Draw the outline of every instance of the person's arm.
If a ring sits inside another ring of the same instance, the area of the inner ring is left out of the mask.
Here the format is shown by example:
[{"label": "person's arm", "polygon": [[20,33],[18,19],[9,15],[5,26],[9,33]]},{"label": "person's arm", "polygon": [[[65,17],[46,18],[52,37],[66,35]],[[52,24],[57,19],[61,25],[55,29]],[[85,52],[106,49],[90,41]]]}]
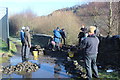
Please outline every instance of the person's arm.
[{"label": "person's arm", "polygon": [[28,37],[28,45],[31,49],[31,37],[29,32]]},{"label": "person's arm", "polygon": [[86,48],[87,44],[87,42],[85,38],[84,40],[82,40],[81,44],[79,46],[80,49],[82,49]]}]

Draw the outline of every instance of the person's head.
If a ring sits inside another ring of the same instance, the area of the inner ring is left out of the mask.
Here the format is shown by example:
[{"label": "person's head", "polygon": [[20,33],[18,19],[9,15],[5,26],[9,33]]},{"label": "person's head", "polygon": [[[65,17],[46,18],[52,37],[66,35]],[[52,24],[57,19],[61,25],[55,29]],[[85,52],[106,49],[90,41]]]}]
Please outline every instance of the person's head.
[{"label": "person's head", "polygon": [[90,26],[89,29],[88,33],[90,34],[94,34],[94,32],[96,29],[96,27],[94,26]]},{"label": "person's head", "polygon": [[82,24],[82,28],[85,28],[85,26],[86,25]]},{"label": "person's head", "polygon": [[30,28],[28,26],[24,29],[29,32],[30,30]]},{"label": "person's head", "polygon": [[55,29],[59,31],[61,29],[58,27]]},{"label": "person's head", "polygon": [[93,25],[97,28],[99,26],[95,25]]},{"label": "person's head", "polygon": [[60,29],[63,31],[64,31],[64,28]]},{"label": "person's head", "polygon": [[82,26],[80,30],[83,32],[87,30],[86,29],[83,23]]},{"label": "person's head", "polygon": [[23,32],[25,29],[24,25],[22,28]]}]

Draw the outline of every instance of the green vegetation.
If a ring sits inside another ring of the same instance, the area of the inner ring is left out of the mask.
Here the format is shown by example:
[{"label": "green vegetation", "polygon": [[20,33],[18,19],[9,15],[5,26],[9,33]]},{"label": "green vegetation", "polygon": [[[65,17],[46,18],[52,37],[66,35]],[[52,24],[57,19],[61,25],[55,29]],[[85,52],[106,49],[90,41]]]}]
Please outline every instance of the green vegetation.
[{"label": "green vegetation", "polygon": [[9,43],[10,45],[10,50],[8,50],[7,44],[3,41],[0,39],[0,45],[1,43],[0,48],[0,55],[2,56],[3,54],[7,55],[5,57],[0,57],[0,63],[5,62],[9,59],[9,56],[13,56],[16,51],[17,53],[17,50],[15,45],[16,44],[12,42],[17,40],[13,40],[13,38],[11,38]]},{"label": "green vegetation", "polygon": [[0,44],[1,42],[0,49],[0,53],[3,53],[12,54],[12,52],[16,52],[17,50],[15,44],[14,45],[13,40],[10,40],[9,45],[10,43],[10,50],[8,50],[7,44],[3,41],[0,39]]},{"label": "green vegetation", "polygon": [[0,56],[0,64],[6,62],[8,62],[6,61],[10,58],[8,57],[6,57],[2,58]]},{"label": "green vegetation", "polygon": [[105,80],[109,80],[107,79],[112,80],[120,80],[120,78],[118,72],[119,71],[113,72],[109,72],[109,73],[102,70],[99,72],[100,79],[101,78]]},{"label": "green vegetation", "polygon": [[19,39],[17,38],[10,37],[10,41],[11,41],[17,44],[17,45],[21,45],[21,43]]}]

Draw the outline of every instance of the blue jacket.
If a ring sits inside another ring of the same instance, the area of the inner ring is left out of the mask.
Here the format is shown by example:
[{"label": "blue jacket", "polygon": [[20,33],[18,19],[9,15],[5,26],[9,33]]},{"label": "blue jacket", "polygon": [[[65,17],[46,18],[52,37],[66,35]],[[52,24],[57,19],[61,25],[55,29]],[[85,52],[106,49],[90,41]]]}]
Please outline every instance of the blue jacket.
[{"label": "blue jacket", "polygon": [[85,54],[92,55],[93,54],[94,55],[98,53],[98,51],[99,39],[94,35],[88,35],[88,37],[83,40],[80,46],[81,49],[82,47],[85,51]]},{"label": "blue jacket", "polygon": [[21,30],[20,33],[21,42],[24,42],[24,38],[25,34],[23,30]]},{"label": "blue jacket", "polygon": [[58,43],[62,42],[61,41],[60,38],[61,40],[61,35],[59,31],[55,29],[53,32],[54,34],[54,41]]}]

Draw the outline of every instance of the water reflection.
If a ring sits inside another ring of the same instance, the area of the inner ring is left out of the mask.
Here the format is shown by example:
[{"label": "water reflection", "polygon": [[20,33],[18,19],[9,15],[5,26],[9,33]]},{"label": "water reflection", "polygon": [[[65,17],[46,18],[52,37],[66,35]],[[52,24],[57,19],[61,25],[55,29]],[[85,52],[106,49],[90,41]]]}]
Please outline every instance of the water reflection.
[{"label": "water reflection", "polygon": [[22,56],[13,56],[12,58],[11,56],[10,63],[9,61],[10,65],[14,65],[14,66],[20,63],[25,63],[26,61],[29,62],[34,63],[38,65],[39,65],[40,68],[39,69],[35,71],[31,71],[29,72],[23,71],[22,73],[14,72],[8,76],[7,74],[3,74],[3,78],[24,78],[24,80],[28,78],[70,78],[70,76],[66,74],[66,71],[64,66],[60,63],[56,61],[54,61],[54,58],[52,58],[45,56],[39,57],[38,60],[33,60],[33,58],[29,58],[32,60],[28,60],[24,58],[24,59],[20,57]]},{"label": "water reflection", "polygon": [[[22,78],[32,78],[32,72],[31,73],[27,73],[22,76]],[[28,80],[28,79],[26,79],[26,80]],[[25,80],[25,79],[24,79]],[[30,79],[29,80],[30,80]]]},{"label": "water reflection", "polygon": [[54,71],[54,77],[56,78],[60,78],[60,74],[61,68],[60,64],[57,63],[59,62],[55,62]]}]

